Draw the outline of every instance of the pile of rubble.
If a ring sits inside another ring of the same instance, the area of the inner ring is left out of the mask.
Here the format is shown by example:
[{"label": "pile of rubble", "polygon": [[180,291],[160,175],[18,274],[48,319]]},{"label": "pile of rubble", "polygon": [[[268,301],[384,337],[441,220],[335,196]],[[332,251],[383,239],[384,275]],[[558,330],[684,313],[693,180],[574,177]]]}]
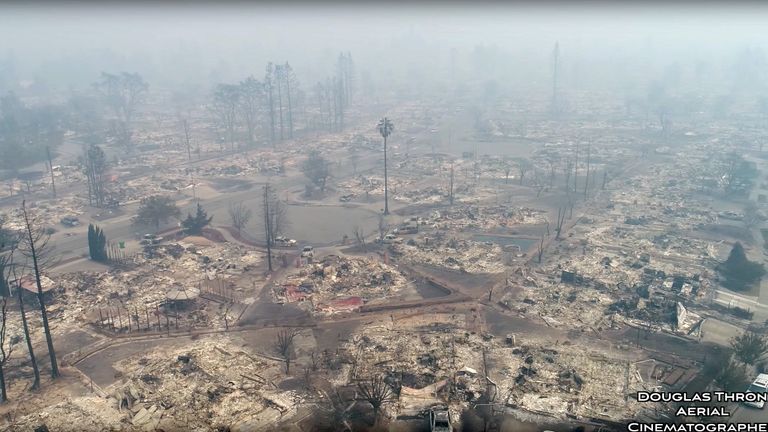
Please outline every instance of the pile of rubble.
[{"label": "pile of rubble", "polygon": [[483,351],[488,345],[488,339],[476,334],[467,333],[462,329],[465,316],[461,314],[433,313],[417,317],[399,319],[392,323],[366,326],[341,347],[340,354],[346,366],[339,369],[332,381],[342,383],[385,374],[396,387],[420,389],[454,377],[457,372],[463,369],[464,384],[460,389],[461,399],[468,401],[476,400],[482,392],[483,384],[476,371],[483,368]]},{"label": "pile of rubble", "polygon": [[404,243],[397,243],[392,245],[393,255],[403,262],[410,263],[426,264],[473,274],[482,273],[503,273],[505,269],[502,248],[498,245],[454,238],[448,239],[444,237],[427,237],[421,236]]},{"label": "pile of rubble", "polygon": [[[130,423],[124,413],[118,411],[116,404],[105,398],[94,396],[85,396],[66,400],[47,407],[41,410],[14,420],[9,426],[9,430],[21,430],[30,431],[39,430],[47,430],[67,432],[88,432],[121,431],[130,429]],[[42,429],[43,424],[48,429]]]},{"label": "pile of rubble", "polygon": [[481,231],[485,233],[507,231],[512,225],[535,224],[546,224],[546,212],[543,210],[527,208],[518,208],[500,205],[496,206],[483,206],[459,205],[451,208],[432,212],[430,220],[432,226],[437,229],[455,231]]},{"label": "pile of rubble", "polygon": [[541,275],[531,274],[523,285],[523,291],[519,293],[510,292],[502,297],[498,302],[505,307],[524,315],[543,319],[550,327],[586,330],[597,332],[611,328],[618,328],[623,325],[623,321],[617,317],[615,312],[610,312],[609,308],[615,303],[615,291],[592,289],[582,286],[573,286],[543,279]]},{"label": "pile of rubble", "polygon": [[160,349],[132,357],[115,365],[123,376],[122,382],[106,390],[107,397],[87,396],[74,398],[18,419],[12,425],[12,430],[32,430],[44,424],[51,430],[72,431],[107,431],[130,430],[140,431],[175,430],[205,431],[210,430],[264,430],[273,424],[294,414],[296,405],[301,402],[301,396],[295,392],[278,390],[276,384],[282,376],[280,362],[268,358],[253,356],[227,340],[218,338],[195,341],[183,349],[164,350]]},{"label": "pile of rubble", "polygon": [[365,303],[392,297],[408,284],[405,275],[394,267],[370,258],[352,257],[331,255],[323,257],[322,261],[309,265],[289,276],[273,291],[277,302],[299,302],[316,311],[326,313],[353,310]]},{"label": "pile of rubble", "polygon": [[[383,176],[368,176],[360,175],[358,177],[338,183],[337,188],[341,195],[346,196],[350,196],[362,198],[366,197],[383,196],[384,192],[384,181]],[[407,197],[411,190],[415,188],[415,181],[400,177],[394,178],[389,176],[388,181],[389,192],[392,197],[401,196]]]},{"label": "pile of rubble", "polygon": [[[63,228],[59,223],[64,219],[70,217],[76,217],[83,214],[87,205],[87,198],[83,198],[76,196],[66,196],[53,200],[42,200],[34,202],[28,202],[27,206],[35,217],[57,230]],[[4,228],[9,230],[20,231],[24,229],[23,221],[24,221],[20,208],[12,208],[5,214],[6,220]],[[0,213],[1,218],[4,213]]]},{"label": "pile of rubble", "polygon": [[295,393],[277,391],[275,382],[281,375],[281,365],[277,361],[249,354],[225,339],[218,338],[195,341],[191,346],[167,352],[162,350],[135,357],[119,363],[116,367],[126,373],[123,384],[118,384],[110,396],[113,403],[129,417],[132,425],[147,430],[171,430],[182,425],[186,430],[210,430],[220,427],[236,428],[246,424],[264,426],[292,411],[299,398]]},{"label": "pile of rubble", "polygon": [[[522,344],[511,334],[501,341],[489,334],[467,333],[465,314],[434,313],[423,316],[402,318],[386,324],[368,325],[342,345],[339,351],[343,366],[332,372],[331,381],[340,384],[381,376],[398,391],[400,398],[390,409],[401,413],[417,408],[419,404],[439,402],[458,412],[478,401],[486,391],[493,391],[497,402],[530,411],[563,417],[596,418],[619,420],[631,418],[648,406],[625,397],[641,390],[651,389],[656,383],[645,383],[635,366],[627,361],[613,358],[566,343],[559,344],[528,342]],[[484,377],[485,365],[493,365]]]},{"label": "pile of rubble", "polygon": [[605,418],[617,421],[632,418],[642,409],[647,407],[628,397],[640,390],[652,389],[652,385],[644,383],[636,368],[630,363],[587,351],[580,347],[567,344],[548,346],[526,345],[496,349],[492,353],[492,358],[500,362],[496,383],[507,404],[531,411],[562,416],[572,415],[582,418]]},{"label": "pile of rubble", "polygon": [[[135,265],[126,269],[118,268],[103,273],[79,272],[64,274],[59,277],[51,313],[63,323],[106,321],[106,309],[100,317],[98,309],[119,308],[124,309],[141,316],[141,327],[151,325],[156,311],[168,304],[170,292],[184,291],[198,295],[209,290],[211,284],[216,283],[217,293],[226,292],[226,296],[238,301],[246,296],[248,288],[263,277],[256,271],[263,259],[262,254],[232,243],[200,245],[203,241],[186,241],[148,246],[143,254],[134,258]],[[202,302],[190,301],[185,314],[179,314],[179,322],[183,325],[192,325],[198,327],[208,327],[221,321],[221,317],[211,316]],[[148,311],[152,316],[148,323],[143,322]],[[125,328],[129,325],[125,316]],[[215,316],[221,311],[214,311]],[[118,324],[110,322],[111,326]]]}]

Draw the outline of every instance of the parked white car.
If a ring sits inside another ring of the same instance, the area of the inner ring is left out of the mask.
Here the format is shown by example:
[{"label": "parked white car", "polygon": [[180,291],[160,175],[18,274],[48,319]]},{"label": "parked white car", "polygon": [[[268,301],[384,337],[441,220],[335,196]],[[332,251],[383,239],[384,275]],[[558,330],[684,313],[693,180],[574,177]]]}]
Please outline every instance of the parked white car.
[{"label": "parked white car", "polygon": [[[748,388],[745,392],[764,393],[768,393],[768,374],[759,374],[758,376]],[[764,407],[765,403],[764,401],[756,401],[752,402],[743,402],[749,406],[761,409]]]},{"label": "parked white car", "polygon": [[386,234],[383,239],[381,238],[377,239],[378,242],[386,244],[391,244],[400,243],[404,240],[403,239],[398,237],[394,234]]},{"label": "parked white car", "polygon": [[296,245],[297,241],[294,239],[290,239],[283,236],[279,236],[274,239],[274,241],[275,245],[279,247],[291,247]]},{"label": "parked white car", "polygon": [[313,258],[314,256],[314,248],[311,246],[304,246],[301,253],[301,257],[304,258]]}]

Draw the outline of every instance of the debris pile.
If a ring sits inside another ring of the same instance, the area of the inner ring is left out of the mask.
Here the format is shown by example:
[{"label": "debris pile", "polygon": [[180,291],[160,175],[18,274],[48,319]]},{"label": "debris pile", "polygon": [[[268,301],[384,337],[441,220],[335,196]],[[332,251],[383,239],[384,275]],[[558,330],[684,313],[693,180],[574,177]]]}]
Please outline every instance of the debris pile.
[{"label": "debris pile", "polygon": [[512,348],[508,347],[493,352],[493,358],[501,362],[496,383],[507,396],[505,403],[531,411],[562,416],[573,415],[582,418],[605,418],[618,421],[634,417],[644,406],[628,396],[647,388],[636,368],[629,362],[609,358],[572,345],[561,344],[553,346],[524,345]]},{"label": "debris pile", "polygon": [[[107,399],[95,396],[84,396],[66,400],[47,407],[37,412],[15,419],[9,426],[9,430],[23,430],[27,431],[46,430],[68,432],[81,432],[123,431],[130,428],[130,424],[125,414],[119,411],[114,403]],[[47,429],[42,429],[44,425]]]},{"label": "debris pile", "polygon": [[443,237],[431,238],[427,241],[423,236],[406,243],[396,243],[392,245],[393,256],[406,263],[415,263],[432,265],[468,273],[503,273],[505,269],[501,247],[492,243],[484,243],[453,238],[447,240]]},{"label": "debris pile", "polygon": [[356,309],[364,303],[383,299],[393,296],[409,283],[403,273],[391,266],[370,258],[348,257],[329,255],[319,262],[311,264],[286,278],[282,285],[273,290],[277,302],[305,302],[313,309],[322,313],[331,313]]},{"label": "debris pile", "polygon": [[118,364],[117,368],[126,372],[127,379],[112,392],[111,396],[115,406],[126,412],[133,426],[148,430],[165,429],[182,426],[190,430],[209,430],[221,427],[231,427],[255,421],[271,422],[290,411],[289,407],[283,407],[272,402],[273,396],[278,396],[277,400],[288,400],[292,406],[299,401],[294,393],[275,391],[275,380],[280,374],[280,362],[255,356],[220,338],[197,341],[187,348],[170,351],[157,351],[130,359]]}]

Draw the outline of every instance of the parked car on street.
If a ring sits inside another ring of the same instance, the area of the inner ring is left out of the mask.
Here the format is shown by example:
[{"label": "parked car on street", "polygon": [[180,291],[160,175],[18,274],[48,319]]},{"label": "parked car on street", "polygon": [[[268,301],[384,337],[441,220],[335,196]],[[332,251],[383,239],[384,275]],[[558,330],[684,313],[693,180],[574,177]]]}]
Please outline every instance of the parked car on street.
[{"label": "parked car on street", "polygon": [[[759,374],[758,376],[748,388],[745,392],[764,393],[768,393],[768,374]],[[752,407],[762,409],[766,403],[763,401],[755,401],[753,402],[743,402],[747,405]]]},{"label": "parked car on street", "polygon": [[77,217],[73,216],[64,216],[60,221],[61,224],[68,227],[74,227],[79,225],[79,220]]},{"label": "parked car on street", "polygon": [[275,246],[282,247],[291,247],[295,246],[297,242],[296,240],[287,238],[283,236],[279,236],[274,239]]},{"label": "parked car on street", "polygon": [[164,239],[162,238],[164,237],[153,234],[145,234],[141,240],[140,243],[142,245],[158,244],[159,243]]}]

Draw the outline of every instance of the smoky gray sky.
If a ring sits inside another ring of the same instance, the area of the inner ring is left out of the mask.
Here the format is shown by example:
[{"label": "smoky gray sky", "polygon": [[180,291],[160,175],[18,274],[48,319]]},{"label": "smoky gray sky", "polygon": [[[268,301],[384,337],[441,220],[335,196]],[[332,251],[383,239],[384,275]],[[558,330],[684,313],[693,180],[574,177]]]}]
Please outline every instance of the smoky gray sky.
[{"label": "smoky gray sky", "polygon": [[441,58],[442,66],[451,49],[468,51],[478,46],[492,47],[510,58],[528,60],[544,68],[554,41],[561,43],[563,59],[586,64],[605,62],[607,58],[625,58],[643,68],[651,63],[661,65],[682,61],[731,59],[742,49],[764,49],[768,38],[764,23],[768,7],[752,3],[701,3],[697,5],[648,3],[619,7],[604,3],[544,3],[542,7],[527,3],[505,5],[498,3],[392,3],[362,6],[348,3],[288,4],[203,3],[192,6],[162,2],[156,5],[140,4],[12,4],[0,5],[0,59],[12,58],[18,75],[58,81],[74,80],[101,70],[135,70],[162,81],[169,81],[174,77],[195,82],[236,79],[250,71],[259,75],[267,61],[290,61],[304,80],[313,81],[327,74],[338,51],[351,51],[363,70],[398,69],[392,63]]}]

